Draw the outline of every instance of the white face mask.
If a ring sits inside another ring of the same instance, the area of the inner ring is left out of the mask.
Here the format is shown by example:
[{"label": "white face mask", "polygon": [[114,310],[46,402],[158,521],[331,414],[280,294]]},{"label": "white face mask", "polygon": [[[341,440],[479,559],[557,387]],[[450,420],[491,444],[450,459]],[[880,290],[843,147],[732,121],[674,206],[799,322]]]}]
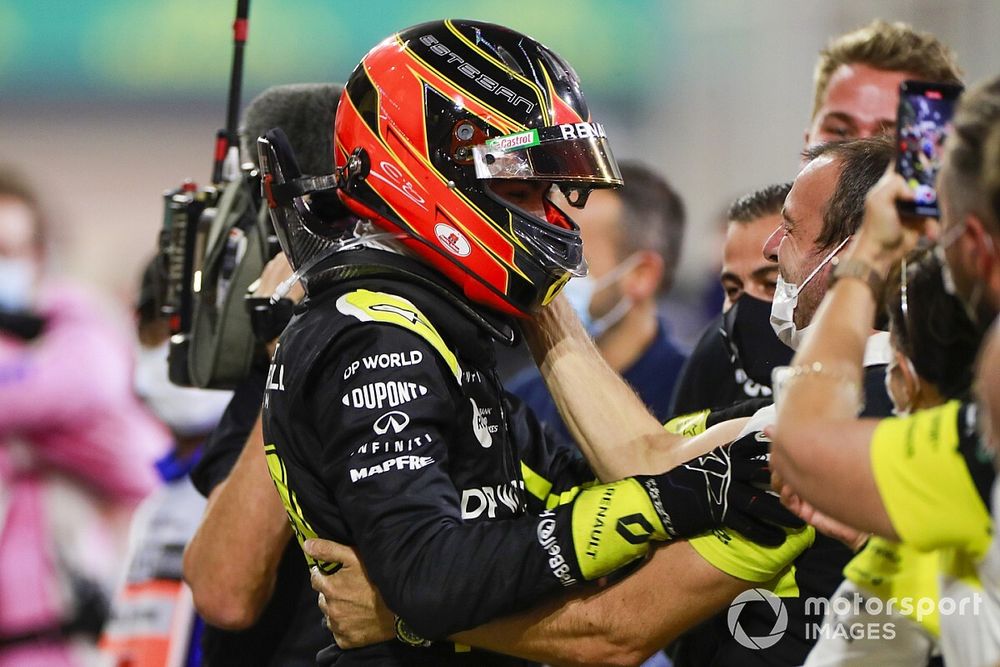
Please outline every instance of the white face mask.
[{"label": "white face mask", "polygon": [[798,329],[794,323],[794,313],[802,290],[810,281],[847,243],[852,237],[848,236],[827,255],[800,284],[796,285],[785,281],[779,272],[774,296],[772,301],[770,323],[780,341],[792,349],[796,349],[808,330],[808,325]]},{"label": "white face mask", "polygon": [[14,258],[10,259],[2,258],[0,262],[0,310],[14,312],[26,310],[32,304],[32,295],[37,273],[36,265],[32,260],[23,258]]},{"label": "white face mask", "polygon": [[189,437],[208,434],[217,424],[232,397],[231,391],[197,389],[177,386],[169,381],[167,357],[170,342],[166,341],[156,348],[138,347],[135,375],[135,390],[159,419],[178,437]]},{"label": "white face mask", "polygon": [[590,306],[595,294],[615,283],[638,263],[639,255],[635,252],[598,280],[588,275],[570,279],[563,289],[563,293],[577,314],[591,338],[597,339],[624,318],[634,305],[630,298],[623,296],[607,313],[596,319],[591,317]]}]

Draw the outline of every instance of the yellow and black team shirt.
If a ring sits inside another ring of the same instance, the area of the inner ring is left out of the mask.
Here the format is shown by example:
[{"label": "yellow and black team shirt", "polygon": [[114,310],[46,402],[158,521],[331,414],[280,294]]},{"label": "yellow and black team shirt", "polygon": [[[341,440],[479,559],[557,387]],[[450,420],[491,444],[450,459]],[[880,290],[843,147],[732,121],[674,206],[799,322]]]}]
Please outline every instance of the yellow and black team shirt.
[{"label": "yellow and black team shirt", "polygon": [[880,423],[873,435],[870,450],[873,475],[887,513],[902,542],[922,551],[957,547],[975,558],[984,554],[992,538],[992,526],[988,506],[989,490],[994,478],[993,468],[981,449],[975,426],[976,405],[951,401],[937,408],[921,411],[907,417],[887,419]]},{"label": "yellow and black team shirt", "polygon": [[[321,289],[311,280],[309,300],[282,335],[269,372],[264,405],[264,431],[269,469],[299,541],[318,536],[356,546],[371,578],[388,604],[419,636],[435,640],[532,606],[543,598],[606,572],[593,569],[593,562],[610,569],[641,557],[649,547],[645,540],[628,542],[613,531],[619,511],[636,512],[633,501],[644,499],[650,513],[654,508],[633,479],[592,488],[593,475],[574,447],[556,444],[530,412],[502,388],[495,373],[492,340],[467,303],[413,262],[383,251],[350,251],[344,277]],[[517,665],[523,661],[440,642],[424,649],[393,641],[353,651],[326,650],[320,655],[341,667],[352,664]],[[338,564],[309,563],[329,572]],[[394,271],[373,270],[388,264]]]},{"label": "yellow and black team shirt", "polygon": [[[864,591],[884,601],[892,599],[899,601],[906,599],[916,601],[920,599],[936,600],[940,598],[939,571],[940,558],[937,551],[922,551],[910,545],[892,541],[878,536],[871,536],[858,554],[844,569],[845,578],[856,584]],[[936,639],[940,639],[940,618],[935,607],[929,614],[913,605],[896,604],[893,608],[896,612],[916,622]]]},{"label": "yellow and black team shirt", "polygon": [[[977,409],[975,404],[952,401],[940,407],[919,412],[909,417],[887,419],[878,426],[871,441],[871,459],[873,474],[886,511],[903,545],[924,554],[935,553],[938,561],[940,598],[958,607],[957,613],[946,613],[944,604],[933,621],[940,626],[942,652],[947,664],[994,664],[1000,660],[1000,609],[995,601],[999,592],[983,588],[984,560],[995,538],[994,523],[988,508],[991,489],[995,481],[995,471],[982,446],[977,427]],[[919,590],[910,595],[923,595]]]}]

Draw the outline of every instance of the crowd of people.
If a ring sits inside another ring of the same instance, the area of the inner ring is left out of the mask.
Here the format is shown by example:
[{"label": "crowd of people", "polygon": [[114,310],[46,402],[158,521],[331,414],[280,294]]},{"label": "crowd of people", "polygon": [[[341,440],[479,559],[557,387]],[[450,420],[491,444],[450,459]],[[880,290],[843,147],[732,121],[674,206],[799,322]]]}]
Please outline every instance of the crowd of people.
[{"label": "crowd of people", "polygon": [[[880,20],[831,40],[819,55],[799,171],[728,202],[720,281],[725,303],[688,356],[672,339],[660,311],[680,260],[686,220],[683,198],[661,173],[612,155],[613,132],[591,116],[577,74],[556,52],[520,33],[486,22],[447,20],[412,26],[373,47],[343,85],[276,86],[253,101],[244,115],[244,154],[281,247],[251,289],[266,319],[261,356],[233,392],[177,387],[168,382],[168,320],[158,306],[163,274],[154,260],[144,274],[136,303],[135,365],[130,363],[127,333],[92,297],[43,276],[46,222],[40,200],[16,173],[0,172],[0,531],[0,666],[369,665],[1000,665],[1000,544],[996,532],[1000,383],[1000,78],[969,83],[944,140],[937,179],[940,219],[899,213],[915,194],[895,169],[900,83],[962,84],[955,54],[932,35]],[[530,368],[509,372],[518,349],[532,357]]]}]

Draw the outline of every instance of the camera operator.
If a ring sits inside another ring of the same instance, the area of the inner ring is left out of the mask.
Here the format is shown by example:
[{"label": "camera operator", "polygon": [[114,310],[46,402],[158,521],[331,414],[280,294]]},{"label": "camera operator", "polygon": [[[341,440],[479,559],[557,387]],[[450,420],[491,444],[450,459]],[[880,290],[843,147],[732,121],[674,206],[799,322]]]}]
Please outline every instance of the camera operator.
[{"label": "camera operator", "polygon": [[[162,278],[155,258],[143,271],[136,310],[139,349],[135,375],[135,391],[170,432],[173,446],[155,465],[163,484],[140,505],[130,530],[130,552],[123,586],[117,591],[112,607],[112,617],[101,640],[102,650],[113,657],[117,667],[130,667],[138,657],[138,667],[144,667],[173,654],[186,656],[188,666],[199,667],[201,626],[196,619],[189,592],[181,583],[181,556],[197,525],[197,519],[204,507],[204,500],[191,484],[189,473],[200,458],[206,437],[216,425],[231,396],[231,392],[176,386],[168,379],[168,318],[160,311]],[[159,623],[149,621],[150,608],[155,606]]]},{"label": "camera operator", "polygon": [[[267,376],[265,358],[253,365],[249,376],[239,385],[220,423],[206,445],[205,454],[192,473],[194,484],[209,500],[199,527],[184,554],[184,578],[192,588],[196,609],[207,622],[202,641],[205,667],[217,665],[312,667],[316,654],[328,641],[301,556],[292,536],[287,516],[268,473],[259,418]],[[274,125],[284,127],[297,150],[305,173],[325,174],[332,170],[332,124],[341,86],[333,84],[293,84],[269,88],[247,105],[242,133],[245,157],[256,164],[256,138]],[[282,253],[267,263],[252,296],[268,300],[293,271]],[[296,281],[280,303],[287,305],[302,299],[302,288]],[[283,326],[281,315],[274,311],[273,332],[260,332],[259,338],[275,338]],[[273,353],[273,341],[267,351]]]},{"label": "camera operator", "polygon": [[7,167],[0,170],[0,403],[0,576],[0,665],[6,667],[82,665],[96,650],[94,642],[106,618],[109,593],[118,576],[126,517],[156,485],[153,458],[166,449],[166,436],[133,394],[131,346],[125,327],[116,327],[104,306],[82,290],[49,280],[44,273],[46,228],[38,198],[21,176]]}]

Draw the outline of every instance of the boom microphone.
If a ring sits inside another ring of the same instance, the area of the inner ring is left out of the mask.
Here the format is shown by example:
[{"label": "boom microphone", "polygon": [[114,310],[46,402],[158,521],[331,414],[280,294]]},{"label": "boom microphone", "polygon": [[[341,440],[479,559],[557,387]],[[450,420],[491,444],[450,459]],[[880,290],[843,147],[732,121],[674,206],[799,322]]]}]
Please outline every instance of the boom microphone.
[{"label": "boom microphone", "polygon": [[256,139],[272,128],[280,127],[288,138],[303,174],[316,176],[330,174],[334,172],[333,149],[333,135],[335,112],[344,86],[338,84],[301,83],[275,86],[267,89],[255,98],[246,108],[241,136],[245,156],[258,166]]}]

